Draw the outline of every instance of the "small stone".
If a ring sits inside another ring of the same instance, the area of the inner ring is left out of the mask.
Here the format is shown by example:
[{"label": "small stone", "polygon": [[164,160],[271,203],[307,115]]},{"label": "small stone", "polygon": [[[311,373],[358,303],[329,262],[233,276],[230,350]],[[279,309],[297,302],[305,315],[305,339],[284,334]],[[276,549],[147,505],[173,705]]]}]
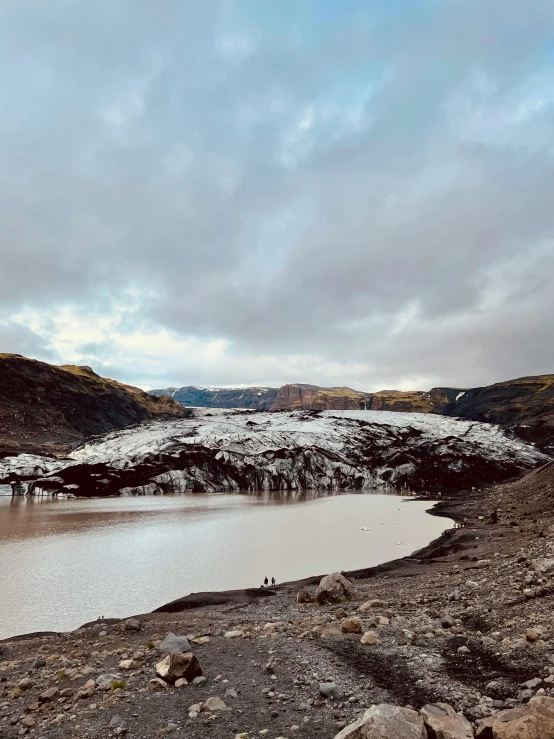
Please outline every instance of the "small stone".
[{"label": "small stone", "polygon": [[233,630],[225,632],[224,637],[227,638],[240,638],[244,636],[244,632],[239,630]]},{"label": "small stone", "polygon": [[207,680],[208,679],[204,676],[197,676],[192,680],[192,684],[197,687],[206,684]]},{"label": "small stone", "polygon": [[360,639],[360,643],[364,645],[376,645],[380,644],[381,639],[377,633],[373,631],[366,631]]},{"label": "small stone", "polygon": [[51,687],[42,693],[39,697],[39,703],[47,703],[52,702],[59,697],[59,692],[57,688]]},{"label": "small stone", "polygon": [[470,651],[468,647],[466,646],[461,646],[457,649],[457,653],[460,654],[468,654]]},{"label": "small stone", "polygon": [[123,670],[129,671],[130,670],[136,669],[139,665],[132,659],[126,659],[128,660],[123,660],[119,663],[118,667]]},{"label": "small stone", "polygon": [[526,631],[525,636],[526,640],[533,643],[537,641],[540,637],[539,633],[533,629],[529,628]]},{"label": "small stone", "polygon": [[115,714],[117,715],[112,716],[109,726],[113,729],[124,726],[124,722],[123,718],[119,715]]},{"label": "small stone", "polygon": [[189,684],[187,679],[183,678],[180,678],[175,681],[175,687],[178,688],[186,686]]},{"label": "small stone", "polygon": [[213,696],[208,698],[204,703],[202,707],[202,711],[215,711],[226,710],[227,706],[222,699],[217,696]]},{"label": "small stone", "polygon": [[353,634],[362,633],[362,623],[359,617],[352,617],[350,618],[344,618],[341,622],[342,633],[351,633]]},{"label": "small stone", "polygon": [[359,606],[358,611],[364,613],[376,609],[388,609],[388,602],[381,600],[377,599],[373,599],[365,602]]},{"label": "small stone", "polygon": [[337,686],[335,682],[330,681],[326,682],[319,683],[319,690],[320,694],[326,698],[331,698],[335,700],[339,700],[342,697],[343,693],[339,686]]},{"label": "small stone", "polygon": [[167,689],[168,685],[165,681],[159,678],[152,678],[147,684],[147,689],[151,691],[157,691]]},{"label": "small stone", "polygon": [[167,724],[166,731],[171,733],[172,732],[178,729],[178,725],[172,722],[170,722]]},{"label": "small stone", "polygon": [[98,690],[104,691],[108,691],[112,689],[112,684],[121,680],[120,676],[116,674],[102,674],[97,677],[96,682],[96,686]]},{"label": "small stone", "polygon": [[29,715],[27,715],[22,718],[20,723],[27,728],[32,728],[37,725],[35,724],[37,723],[35,718]]}]

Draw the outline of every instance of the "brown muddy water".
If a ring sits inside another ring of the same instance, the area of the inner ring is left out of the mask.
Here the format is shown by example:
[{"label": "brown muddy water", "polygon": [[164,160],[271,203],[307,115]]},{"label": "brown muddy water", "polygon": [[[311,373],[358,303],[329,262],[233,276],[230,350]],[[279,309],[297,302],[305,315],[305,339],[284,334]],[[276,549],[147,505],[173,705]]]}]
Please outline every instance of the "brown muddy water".
[{"label": "brown muddy water", "polygon": [[0,638],[42,630],[70,630],[99,617],[121,617],[148,611],[191,592],[218,590],[260,586],[265,576],[281,582],[339,570],[348,570],[370,566],[409,554],[439,535],[451,522],[427,514],[430,502],[407,501],[399,495],[375,493],[330,493],[209,494],[91,499],[11,498],[8,488],[0,487]]}]

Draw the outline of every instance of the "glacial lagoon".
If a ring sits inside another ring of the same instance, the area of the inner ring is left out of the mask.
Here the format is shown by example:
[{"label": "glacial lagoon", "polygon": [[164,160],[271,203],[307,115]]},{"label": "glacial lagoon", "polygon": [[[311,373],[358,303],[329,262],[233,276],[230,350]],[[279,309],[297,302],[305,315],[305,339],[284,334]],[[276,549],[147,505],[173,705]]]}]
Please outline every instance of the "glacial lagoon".
[{"label": "glacial lagoon", "polygon": [[452,522],[426,513],[432,502],[406,500],[403,495],[377,492],[285,492],[262,494],[195,494],[99,499],[11,498],[8,487],[0,485],[0,638],[37,631],[73,629],[99,617],[122,617],[148,611],[191,592],[231,589],[260,586],[265,576],[283,582],[339,570],[350,570],[374,565],[412,553],[440,534]]}]

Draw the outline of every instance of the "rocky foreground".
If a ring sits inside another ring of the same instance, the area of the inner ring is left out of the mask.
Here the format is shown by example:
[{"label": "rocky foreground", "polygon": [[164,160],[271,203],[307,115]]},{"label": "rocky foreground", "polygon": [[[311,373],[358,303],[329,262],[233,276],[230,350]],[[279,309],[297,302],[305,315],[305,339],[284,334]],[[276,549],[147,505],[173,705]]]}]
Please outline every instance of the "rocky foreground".
[{"label": "rocky foreground", "polygon": [[200,492],[250,490],[355,489],[392,487],[434,492],[474,486],[507,479],[545,463],[550,458],[530,444],[491,424],[447,418],[430,414],[400,413],[381,411],[303,411],[265,412],[209,409],[193,409],[189,418],[148,422],[129,429],[107,433],[90,440],[62,459],[23,454],[0,460],[0,482],[23,481],[30,483],[30,492],[45,491],[84,495],[152,494],[193,491]]},{"label": "rocky foreground", "polygon": [[[368,570],[279,586],[274,594],[264,590],[192,595],[161,608],[158,612],[120,621],[99,621],[67,634],[41,634],[2,642],[0,661],[0,738],[27,736],[59,738],[127,736],[148,738],[168,734],[195,739],[210,737],[276,737],[395,739],[552,739],[554,735],[554,464],[549,464],[515,482],[496,486],[441,503],[438,511],[468,524],[410,557]],[[498,521],[491,524],[489,515],[496,510]]]}]

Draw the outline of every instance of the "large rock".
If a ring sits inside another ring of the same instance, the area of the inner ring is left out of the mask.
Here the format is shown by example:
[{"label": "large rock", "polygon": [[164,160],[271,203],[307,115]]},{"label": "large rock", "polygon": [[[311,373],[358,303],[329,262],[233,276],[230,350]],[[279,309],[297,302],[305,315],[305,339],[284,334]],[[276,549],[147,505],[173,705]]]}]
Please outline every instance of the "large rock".
[{"label": "large rock", "polygon": [[323,577],[316,591],[316,601],[321,604],[339,602],[346,599],[350,599],[355,596],[356,591],[351,581],[346,578],[342,574],[337,572]]},{"label": "large rock", "polygon": [[421,709],[420,713],[427,729],[429,739],[473,739],[473,734],[472,727],[463,715],[459,714],[449,705],[443,703],[427,704]]},{"label": "large rock", "polygon": [[427,734],[422,717],[413,710],[386,704],[380,704],[371,706],[358,721],[346,727],[334,739],[427,739]]},{"label": "large rock", "polygon": [[495,715],[478,722],[476,737],[480,739],[554,739],[554,698],[543,696],[539,696],[531,699],[525,706],[501,711]]},{"label": "large rock", "polygon": [[169,654],[156,664],[156,676],[168,683],[173,684],[179,679],[184,677],[189,683],[196,677],[202,675],[202,671],[199,663],[196,657],[192,652],[182,654]]},{"label": "large rock", "polygon": [[170,631],[158,648],[158,652],[161,654],[183,654],[191,651],[191,646],[188,640],[185,636],[177,635],[171,632]]}]

